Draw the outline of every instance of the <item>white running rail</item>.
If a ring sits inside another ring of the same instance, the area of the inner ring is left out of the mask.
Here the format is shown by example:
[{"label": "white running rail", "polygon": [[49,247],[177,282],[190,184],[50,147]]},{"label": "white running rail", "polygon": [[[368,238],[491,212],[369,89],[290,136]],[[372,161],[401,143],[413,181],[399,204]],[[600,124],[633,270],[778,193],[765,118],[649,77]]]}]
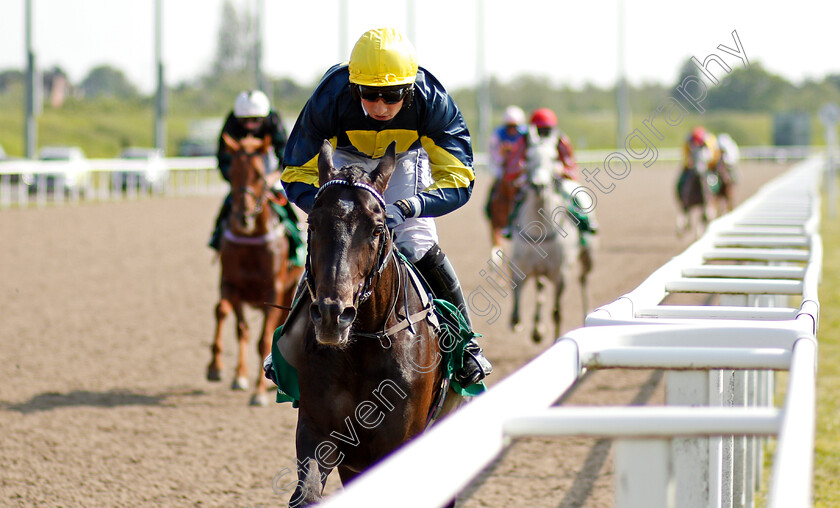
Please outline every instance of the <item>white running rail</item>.
[{"label": "white running rail", "polygon": [[[701,239],[656,271],[635,290],[588,315],[585,327],[568,333],[531,362],[382,462],[324,503],[326,507],[386,506],[425,507],[445,505],[463,489],[517,436],[566,435],[611,437],[616,440],[616,507],[754,507],[756,489],[760,486],[763,442],[768,436],[778,439],[768,497],[770,508],[811,507],[818,313],[817,287],[822,266],[822,246],[818,232],[820,205],[818,189],[824,160],[812,157],[770,183],[733,212],[713,222]],[[550,407],[588,370],[606,368],[666,368],[666,407]],[[718,305],[666,305],[665,298],[678,291],[715,295]],[[774,403],[774,371],[789,371],[786,398],[778,408]]]}]

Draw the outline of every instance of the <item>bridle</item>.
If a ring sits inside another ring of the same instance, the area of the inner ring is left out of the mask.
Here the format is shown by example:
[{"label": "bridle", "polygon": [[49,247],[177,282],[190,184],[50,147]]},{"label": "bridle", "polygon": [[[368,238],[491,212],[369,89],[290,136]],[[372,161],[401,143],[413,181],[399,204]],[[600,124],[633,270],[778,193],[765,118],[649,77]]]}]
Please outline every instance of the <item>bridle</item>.
[{"label": "bridle", "polygon": [[[376,259],[364,279],[359,289],[354,295],[354,306],[358,306],[366,301],[372,294],[372,287],[374,279],[380,275],[386,267],[394,254],[392,233],[386,227],[383,233],[384,238],[380,241]],[[336,185],[340,185],[359,188],[366,190],[377,200],[384,210],[386,205],[384,199],[378,191],[369,184],[341,179],[327,181],[319,189],[314,199],[316,203],[325,189]],[[316,300],[314,291],[315,283],[311,262],[311,252],[310,243],[312,235],[310,230],[307,236],[307,251],[305,263],[306,284],[313,302]]]},{"label": "bridle", "polygon": [[[263,212],[263,208],[268,200],[268,185],[264,173],[255,167],[254,169],[258,176],[258,181],[261,182],[263,187],[261,195],[257,195],[257,193],[250,184],[245,185],[235,188],[234,193],[249,195],[254,199],[255,205],[254,210],[247,212],[241,211],[243,218],[250,219],[257,217]],[[259,152],[250,152],[242,149],[232,154],[234,157],[245,158],[249,158],[259,154]]]},{"label": "bridle", "polygon": [[[384,238],[380,242],[376,259],[369,270],[359,289],[354,295],[354,304],[357,308],[371,296],[374,278],[379,277],[392,260],[397,264],[394,295],[383,323],[383,331],[375,332],[351,331],[352,335],[359,338],[378,340],[384,349],[390,348],[392,344],[391,336],[407,329],[415,333],[413,325],[428,318],[435,328],[439,326],[434,315],[434,306],[422,296],[423,308],[419,311],[412,314],[408,312],[408,293],[409,279],[420,292],[424,291],[418,278],[412,268],[407,267],[402,257],[396,255],[392,234],[387,227],[383,233]],[[350,186],[363,189],[372,194],[384,209],[385,205],[384,199],[376,189],[366,183],[337,179],[325,183],[316,194],[314,201],[317,201],[324,189],[336,185]],[[316,301],[314,288],[315,283],[311,265],[309,242],[310,234],[307,240],[307,252],[305,270],[305,280],[312,302]],[[399,295],[398,291],[401,286],[405,291],[403,316],[398,316],[398,322],[389,328],[386,328],[388,321],[394,316]],[[403,277],[407,279],[403,285]]]}]

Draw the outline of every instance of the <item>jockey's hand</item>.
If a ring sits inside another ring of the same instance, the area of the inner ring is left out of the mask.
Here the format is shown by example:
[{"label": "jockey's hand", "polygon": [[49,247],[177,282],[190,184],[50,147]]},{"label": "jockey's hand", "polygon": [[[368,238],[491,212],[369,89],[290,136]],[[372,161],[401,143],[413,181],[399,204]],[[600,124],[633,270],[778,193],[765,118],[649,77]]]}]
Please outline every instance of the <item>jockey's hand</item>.
[{"label": "jockey's hand", "polygon": [[405,200],[400,200],[394,203],[386,205],[385,211],[386,219],[386,225],[391,231],[403,223],[407,217],[413,216],[413,207],[409,201]]},{"label": "jockey's hand", "polygon": [[276,374],[273,367],[273,358],[271,353],[265,358],[263,364],[263,368],[265,377],[276,384],[278,384],[277,381]]}]

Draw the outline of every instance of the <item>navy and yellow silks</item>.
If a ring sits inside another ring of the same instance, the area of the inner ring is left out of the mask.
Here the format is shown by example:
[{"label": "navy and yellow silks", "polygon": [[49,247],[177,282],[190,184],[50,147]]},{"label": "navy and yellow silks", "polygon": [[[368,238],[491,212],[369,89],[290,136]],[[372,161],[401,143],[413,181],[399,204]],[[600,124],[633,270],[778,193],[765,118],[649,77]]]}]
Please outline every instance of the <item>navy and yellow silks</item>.
[{"label": "navy and yellow silks", "polygon": [[410,106],[402,108],[394,118],[386,122],[376,121],[366,116],[360,99],[351,92],[347,65],[336,65],[327,71],[304,107],[289,138],[285,154],[285,167],[281,179],[288,196],[295,204],[308,213],[311,209],[318,184],[318,155],[324,139],[329,140],[334,148],[373,159],[381,157],[391,142],[396,142],[397,153],[422,149],[427,153],[433,184],[417,195],[421,204],[420,217],[437,217],[453,211],[468,201],[474,184],[473,155],[469,132],[460,110],[436,78],[421,67],[418,72],[414,86],[414,96]]}]

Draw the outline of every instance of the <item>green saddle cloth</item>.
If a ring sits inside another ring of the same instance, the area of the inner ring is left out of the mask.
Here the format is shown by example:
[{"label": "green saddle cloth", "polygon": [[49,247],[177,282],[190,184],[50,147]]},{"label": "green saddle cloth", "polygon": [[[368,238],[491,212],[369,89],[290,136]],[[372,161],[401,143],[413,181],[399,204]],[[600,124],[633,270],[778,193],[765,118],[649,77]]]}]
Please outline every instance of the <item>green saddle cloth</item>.
[{"label": "green saddle cloth", "polygon": [[[463,366],[463,352],[466,345],[472,338],[482,336],[470,330],[463,316],[456,306],[445,300],[434,299],[435,312],[439,319],[441,330],[440,340],[442,344],[445,374],[450,381],[450,388],[460,395],[466,397],[474,397],[488,390],[483,382],[479,382],[464,388],[454,379],[454,374]],[[277,346],[278,341],[282,336],[283,325],[274,331],[271,350],[274,370],[278,384],[276,403],[291,402],[296,409],[299,405],[300,393],[297,370],[284,359]]]},{"label": "green saddle cloth", "polygon": [[289,258],[292,264],[296,266],[304,266],[306,253],[306,245],[302,238],[298,224],[295,217],[291,217],[288,211],[281,205],[274,202],[270,202],[270,206],[278,216],[280,220],[283,224],[286,232],[286,236],[289,241]]}]

